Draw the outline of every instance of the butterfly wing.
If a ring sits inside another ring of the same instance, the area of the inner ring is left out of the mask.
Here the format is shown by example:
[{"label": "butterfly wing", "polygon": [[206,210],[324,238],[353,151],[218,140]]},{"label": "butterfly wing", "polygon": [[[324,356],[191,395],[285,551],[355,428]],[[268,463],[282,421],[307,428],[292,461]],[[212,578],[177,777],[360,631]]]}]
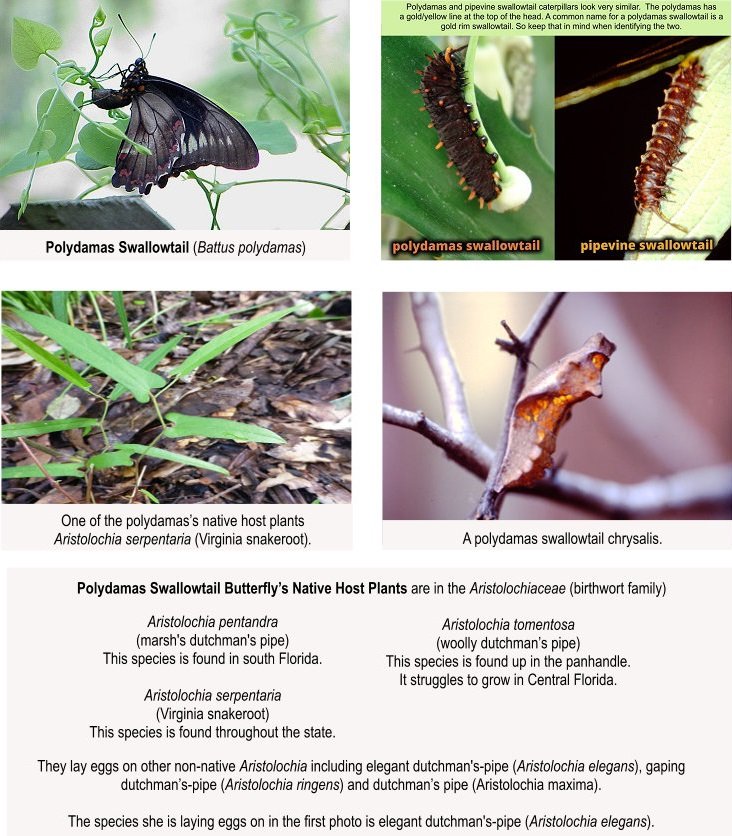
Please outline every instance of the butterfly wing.
[{"label": "butterfly wing", "polygon": [[[168,176],[175,176],[184,171],[207,165],[216,165],[235,170],[245,170],[257,167],[259,160],[259,153],[256,144],[244,127],[228,113],[207,98],[182,85],[159,77],[149,76],[146,80],[144,97],[157,95],[172,102],[183,121],[180,154],[174,161]],[[160,187],[164,186],[166,182],[159,182]]]},{"label": "butterfly wing", "polygon": [[182,153],[185,125],[183,117],[172,100],[160,90],[147,90],[132,97],[131,105],[131,117],[126,133],[128,139],[149,149],[152,154],[146,155],[137,150],[128,140],[123,141],[118,152],[112,182],[115,187],[124,186],[126,191],[139,190],[140,194],[149,194],[151,187],[162,180],[166,182]]}]

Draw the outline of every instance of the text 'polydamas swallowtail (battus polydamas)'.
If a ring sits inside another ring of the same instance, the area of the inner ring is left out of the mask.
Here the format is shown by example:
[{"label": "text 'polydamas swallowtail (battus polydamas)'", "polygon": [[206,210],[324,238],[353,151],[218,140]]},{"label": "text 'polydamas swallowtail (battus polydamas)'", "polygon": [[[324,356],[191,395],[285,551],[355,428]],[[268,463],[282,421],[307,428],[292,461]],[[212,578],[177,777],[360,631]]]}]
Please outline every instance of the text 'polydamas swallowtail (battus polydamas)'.
[{"label": "text 'polydamas swallowtail (battus polydamas)'", "polygon": [[[196,92],[173,81],[149,75],[143,58],[139,58],[122,73],[122,82],[119,90],[97,89],[92,90],[92,102],[99,107],[108,110],[131,105],[131,116],[126,133],[127,139],[120,144],[111,185],[131,191],[138,189],[141,194],[148,194],[154,184],[164,187],[170,177],[178,176],[181,172],[207,165],[215,165],[237,170],[251,169],[258,165],[259,153],[256,144],[243,126],[220,107]],[[146,155],[137,150],[131,141],[148,148],[152,154]]]}]

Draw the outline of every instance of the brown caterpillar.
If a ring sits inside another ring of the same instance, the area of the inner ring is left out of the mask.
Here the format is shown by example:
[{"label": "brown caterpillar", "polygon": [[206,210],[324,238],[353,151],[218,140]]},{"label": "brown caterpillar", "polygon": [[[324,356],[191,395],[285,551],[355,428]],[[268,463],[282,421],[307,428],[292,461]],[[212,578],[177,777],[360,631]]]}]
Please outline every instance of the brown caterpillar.
[{"label": "brown caterpillar", "polygon": [[696,102],[695,92],[701,87],[701,81],[704,77],[701,66],[696,59],[683,61],[672,76],[670,86],[665,92],[664,104],[658,110],[659,120],[653,125],[653,132],[635,174],[635,204],[637,212],[651,211],[668,224],[686,233],[687,229],[671,222],[661,211],[660,206],[670,190],[666,182],[672,169],[683,153],[680,149],[687,137],[686,129],[691,121],[691,111]]},{"label": "brown caterpillar", "polygon": [[463,47],[457,50],[448,47],[444,53],[438,52],[426,57],[430,60],[424,70],[416,70],[422,78],[420,88],[414,92],[422,94],[426,110],[431,118],[430,127],[436,128],[440,140],[435,148],[445,147],[449,160],[448,167],[455,166],[460,177],[460,185],[467,184],[464,189],[469,191],[469,201],[478,198],[481,209],[495,199],[502,190],[496,181],[497,175],[493,168],[498,158],[498,154],[485,152],[486,137],[480,137],[477,133],[480,123],[470,118],[471,106],[463,98],[464,78],[463,65],[456,55]]}]

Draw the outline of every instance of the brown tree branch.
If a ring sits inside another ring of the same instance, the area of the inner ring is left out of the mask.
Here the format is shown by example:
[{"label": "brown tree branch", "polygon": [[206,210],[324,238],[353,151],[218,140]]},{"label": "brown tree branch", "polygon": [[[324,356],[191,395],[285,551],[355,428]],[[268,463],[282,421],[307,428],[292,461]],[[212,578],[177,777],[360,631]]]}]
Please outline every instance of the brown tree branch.
[{"label": "brown tree branch", "polygon": [[503,320],[502,324],[509,336],[509,341],[497,339],[496,343],[503,349],[517,357],[506,406],[501,434],[494,461],[495,465],[488,475],[484,489],[473,516],[474,519],[497,519],[502,495],[496,489],[501,465],[506,455],[513,411],[525,385],[529,363],[535,345],[565,293],[547,293],[522,336],[519,339]]},{"label": "brown tree branch", "polygon": [[[518,488],[516,492],[538,495],[557,502],[597,513],[612,518],[650,518],[679,511],[710,507],[732,513],[732,463],[683,471],[664,477],[656,477],[632,484],[624,484],[562,470],[529,488]],[[492,450],[484,443],[477,448],[471,448],[444,428],[419,413],[383,405],[383,422],[417,432],[442,449],[448,457],[482,480],[487,479],[493,460]]]},{"label": "brown tree branch", "polygon": [[383,404],[383,422],[389,424],[412,430],[426,438],[445,452],[448,458],[481,478],[485,478],[485,462],[490,463],[493,457],[493,451],[478,438],[465,440],[427,418],[423,412],[414,412]]}]

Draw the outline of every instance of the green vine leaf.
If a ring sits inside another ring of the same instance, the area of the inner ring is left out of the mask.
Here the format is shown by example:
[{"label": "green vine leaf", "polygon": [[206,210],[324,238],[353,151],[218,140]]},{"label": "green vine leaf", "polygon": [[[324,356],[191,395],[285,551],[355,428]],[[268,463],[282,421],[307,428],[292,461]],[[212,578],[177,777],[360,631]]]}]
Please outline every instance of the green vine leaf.
[{"label": "green vine leaf", "polygon": [[73,104],[66,95],[55,87],[44,92],[38,100],[37,109],[39,121],[46,112],[45,128],[53,132],[55,139],[52,145],[48,149],[48,158],[53,162],[63,159],[73,144],[74,137],[79,118],[79,108],[84,98],[83,92],[79,92],[75,95]]},{"label": "green vine leaf", "polygon": [[109,26],[94,33],[93,40],[94,44],[98,49],[103,50],[107,45],[113,30]]},{"label": "green vine leaf", "polygon": [[195,467],[228,476],[230,475],[228,470],[222,467],[201,459],[177,453],[163,448],[147,447],[144,445],[130,443],[117,445],[117,449],[142,456],[179,463],[183,465]]},{"label": "green vine leaf", "polygon": [[189,375],[200,366],[219,356],[228,349],[259,330],[270,325],[286,316],[294,311],[294,306],[286,309],[276,311],[249,320],[216,336],[203,346],[192,353],[174,372],[177,377]]},{"label": "green vine leaf", "polygon": [[[115,165],[116,156],[120,145],[120,139],[116,136],[112,136],[106,131],[102,131],[97,124],[88,123],[79,131],[78,140],[81,150],[85,155],[96,163],[98,167],[109,167]],[[122,132],[126,129],[128,119],[123,119],[115,121],[115,127]],[[77,151],[77,163],[81,154]]]},{"label": "green vine leaf", "polygon": [[[42,147],[38,154],[28,148],[18,153],[0,168],[0,178],[46,165],[62,160],[72,145],[79,117],[79,113],[64,94],[60,93],[56,87],[43,92],[38,100],[36,109],[38,121],[48,111],[45,126],[54,134],[54,138],[45,151]],[[78,108],[84,100],[83,92],[78,92],[74,98],[74,103]]]},{"label": "green vine leaf", "polygon": [[62,45],[61,35],[52,27],[27,19],[14,17],[11,39],[11,50],[14,61],[22,70],[31,70],[36,67],[40,56],[48,52],[59,49]]},{"label": "green vine leaf", "polygon": [[[280,120],[268,120],[264,121],[254,120],[244,120],[240,118],[260,150],[264,150],[274,155],[279,155],[293,153],[297,146],[295,138],[285,123]],[[231,115],[237,115],[233,111]]]},{"label": "green vine leaf", "polygon": [[83,389],[90,389],[91,385],[89,381],[82,377],[70,366],[61,359],[48,351],[23,334],[3,324],[2,329],[4,336],[19,348],[46,368],[76,386]]},{"label": "green vine leaf", "polygon": [[50,130],[43,130],[39,128],[36,131],[28,147],[27,152],[29,155],[33,156],[49,149],[53,146],[56,140],[55,134]]}]

